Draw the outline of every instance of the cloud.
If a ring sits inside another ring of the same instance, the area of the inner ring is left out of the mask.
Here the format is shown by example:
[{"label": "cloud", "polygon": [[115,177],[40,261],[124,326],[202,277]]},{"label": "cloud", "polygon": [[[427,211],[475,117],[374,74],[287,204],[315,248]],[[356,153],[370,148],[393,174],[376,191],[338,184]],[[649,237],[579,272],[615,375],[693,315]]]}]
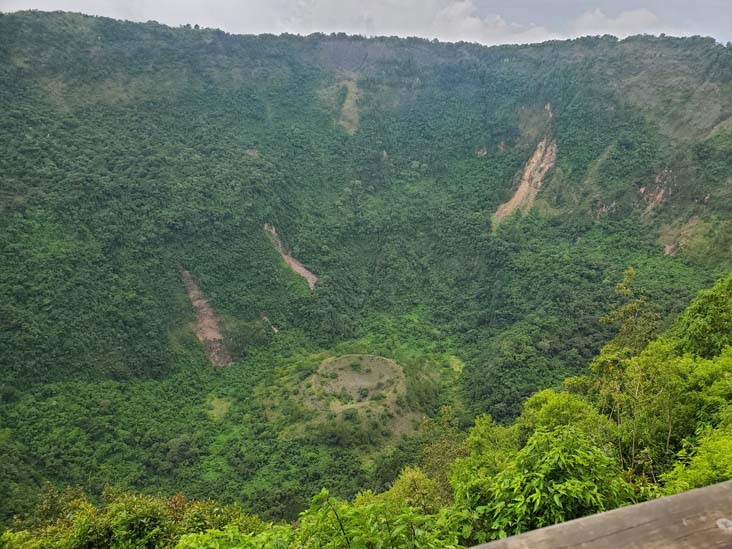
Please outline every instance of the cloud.
[{"label": "cloud", "polygon": [[534,25],[521,25],[509,22],[496,13],[481,14],[475,0],[249,0],[243,2],[235,0],[158,0],[154,1],[138,0],[0,0],[0,11],[12,11],[21,9],[68,10],[139,21],[154,20],[173,25],[189,23],[221,28],[236,33],[276,33],[287,32],[305,34],[316,32],[345,32],[350,34],[379,35],[420,36],[448,41],[472,41],[487,44],[539,41],[554,37],[545,27]]},{"label": "cloud", "polygon": [[441,9],[437,11],[432,21],[431,30],[437,38],[447,41],[472,41],[487,44],[532,42],[550,39],[554,37],[546,28],[534,25],[522,25],[507,22],[504,18],[497,14],[481,15],[475,3],[471,0],[454,0],[446,3]]},{"label": "cloud", "polygon": [[533,25],[520,25],[509,23],[497,14],[481,14],[474,0],[373,0],[366,2],[355,0],[292,0],[284,5],[281,27],[300,33],[341,31],[354,34],[379,35],[420,36],[448,41],[472,41],[490,44],[505,42],[524,42],[541,40],[551,36],[545,28]]},{"label": "cloud", "polygon": [[[75,11],[137,21],[154,20],[174,26],[188,23],[218,28],[234,33],[282,33],[343,32],[370,36],[378,35],[419,36],[447,41],[471,41],[486,44],[537,42],[550,39],[609,33],[620,36],[641,33],[689,34],[692,19],[694,31],[704,33],[704,29],[725,28],[715,34],[727,36],[729,32],[724,24],[732,13],[732,4],[725,0],[697,0],[701,5],[694,7],[683,0],[644,0],[642,7],[638,7],[637,0],[486,0],[0,0],[0,12],[27,9]],[[589,3],[592,9],[584,11]]]},{"label": "cloud", "polygon": [[658,16],[647,8],[635,9],[637,10],[624,11],[614,18],[607,16],[602,10],[598,9],[587,11],[574,20],[570,26],[571,35],[598,35],[609,34],[621,37],[637,34],[662,32],[661,27],[661,22]]}]

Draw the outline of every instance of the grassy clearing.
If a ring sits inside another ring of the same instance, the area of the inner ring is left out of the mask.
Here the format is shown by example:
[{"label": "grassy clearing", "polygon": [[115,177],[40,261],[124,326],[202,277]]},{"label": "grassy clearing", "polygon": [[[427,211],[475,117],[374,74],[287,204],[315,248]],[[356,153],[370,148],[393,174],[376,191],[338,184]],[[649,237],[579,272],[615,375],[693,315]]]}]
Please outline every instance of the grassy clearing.
[{"label": "grassy clearing", "polygon": [[313,402],[317,408],[326,402],[329,410],[338,413],[350,408],[367,408],[378,407],[386,409],[394,406],[399,397],[406,393],[406,383],[404,374],[400,366],[390,359],[378,356],[353,354],[325,360],[310,380],[316,398]]},{"label": "grassy clearing", "polygon": [[359,97],[359,90],[355,79],[348,79],[343,81],[343,85],[346,89],[346,93],[341,110],[340,124],[351,136],[359,129],[359,114],[357,102]]},{"label": "grassy clearing", "polygon": [[227,415],[231,407],[232,403],[231,399],[215,397],[209,400],[207,413],[210,418],[216,420],[221,420]]}]

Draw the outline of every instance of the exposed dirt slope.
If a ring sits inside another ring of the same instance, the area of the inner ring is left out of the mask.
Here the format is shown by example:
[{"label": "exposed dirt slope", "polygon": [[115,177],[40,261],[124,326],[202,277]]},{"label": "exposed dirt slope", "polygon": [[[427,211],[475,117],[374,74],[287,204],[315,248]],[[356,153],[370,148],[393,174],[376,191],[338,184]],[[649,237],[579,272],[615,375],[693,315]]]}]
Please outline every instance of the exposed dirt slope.
[{"label": "exposed dirt slope", "polygon": [[188,271],[181,268],[182,275],[186,289],[197,317],[196,333],[199,340],[206,348],[211,364],[223,366],[232,364],[231,358],[224,345],[223,337],[214,311],[197,285]]},{"label": "exposed dirt slope", "polygon": [[509,201],[499,206],[493,217],[493,226],[495,227],[518,209],[525,212],[530,209],[543,183],[545,175],[555,164],[557,148],[555,142],[548,142],[546,138],[538,144],[534,153],[525,166],[518,188]]},{"label": "exposed dirt slope", "polygon": [[268,223],[264,225],[264,229],[273,237],[276,247],[283,259],[290,268],[306,280],[311,290],[313,290],[317,284],[318,278],[315,274],[310,271],[301,263],[287,252],[281,242],[274,226]]},{"label": "exposed dirt slope", "polygon": [[663,203],[665,195],[670,194],[671,190],[671,184],[673,181],[673,172],[667,168],[658,173],[655,179],[655,186],[650,185],[641,187],[639,191],[646,203],[646,207],[643,214],[645,216],[649,215],[654,210]]}]

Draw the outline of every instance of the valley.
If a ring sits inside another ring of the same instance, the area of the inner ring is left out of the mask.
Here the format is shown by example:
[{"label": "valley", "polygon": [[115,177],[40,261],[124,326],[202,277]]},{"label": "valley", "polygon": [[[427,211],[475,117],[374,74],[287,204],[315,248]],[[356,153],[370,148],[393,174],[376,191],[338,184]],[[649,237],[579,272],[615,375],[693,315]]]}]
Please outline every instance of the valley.
[{"label": "valley", "polygon": [[[732,258],[732,49],[702,37],[607,36],[494,47],[420,39],[336,34],[240,36],[213,29],[120,21],[69,13],[0,13],[0,477],[0,532],[18,548],[81,544],[137,544],[135,519],[156,526],[150,546],[318,546],[314,540],[344,545],[333,510],[355,529],[397,537],[419,530],[426,546],[460,547],[544,524],[516,508],[495,503],[530,496],[531,470],[556,470],[546,455],[567,458],[542,512],[547,524],[719,480],[728,464],[722,456],[730,423],[729,278]],[[581,506],[571,491],[577,478],[597,498]],[[526,494],[507,494],[508,486],[528,487]]]}]

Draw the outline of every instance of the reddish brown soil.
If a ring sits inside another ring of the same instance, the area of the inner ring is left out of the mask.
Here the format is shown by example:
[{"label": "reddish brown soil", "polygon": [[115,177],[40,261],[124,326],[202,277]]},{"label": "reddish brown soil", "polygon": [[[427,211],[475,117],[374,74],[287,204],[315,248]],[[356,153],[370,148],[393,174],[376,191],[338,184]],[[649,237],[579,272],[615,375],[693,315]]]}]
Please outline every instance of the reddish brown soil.
[{"label": "reddish brown soil", "polygon": [[538,145],[534,153],[527,163],[517,190],[508,202],[501,204],[495,213],[493,219],[494,227],[498,225],[501,221],[519,209],[526,212],[530,209],[543,183],[545,175],[555,164],[557,149],[555,142],[548,143],[545,138]]},{"label": "reddish brown soil", "polygon": [[196,313],[197,320],[196,333],[199,340],[206,348],[211,364],[220,366],[231,365],[232,361],[230,356],[224,345],[223,337],[214,311],[188,271],[184,269],[181,269],[183,280],[192,305]]},{"label": "reddish brown soil", "polygon": [[314,290],[318,280],[318,277],[310,271],[301,263],[287,252],[281,242],[274,226],[268,223],[264,225],[264,229],[272,236],[278,251],[283,259],[290,268],[306,280],[310,289]]}]

